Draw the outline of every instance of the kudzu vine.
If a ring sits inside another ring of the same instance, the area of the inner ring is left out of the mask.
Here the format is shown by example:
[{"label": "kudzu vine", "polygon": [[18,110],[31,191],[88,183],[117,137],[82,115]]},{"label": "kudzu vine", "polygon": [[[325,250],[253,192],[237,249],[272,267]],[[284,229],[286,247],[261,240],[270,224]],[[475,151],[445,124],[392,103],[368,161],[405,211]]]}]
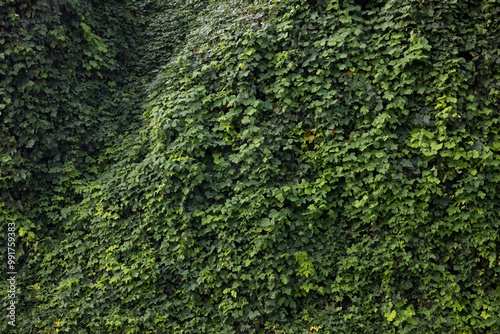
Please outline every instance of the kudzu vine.
[{"label": "kudzu vine", "polygon": [[[70,43],[65,34],[77,34],[92,54],[74,58],[83,74],[63,83],[98,91],[114,68],[135,74],[124,92],[122,124],[135,123],[128,131],[111,130],[100,147],[87,134],[102,128],[96,124],[77,124],[74,118],[65,129],[81,135],[64,143],[90,148],[63,159],[51,176],[72,195],[71,200],[49,197],[44,204],[23,200],[2,202],[3,221],[22,219],[25,211],[14,203],[32,203],[51,212],[57,233],[43,232],[35,217],[46,217],[35,211],[22,239],[26,249],[22,299],[25,311],[19,315],[21,330],[78,333],[497,333],[500,325],[499,255],[500,107],[500,4],[497,0],[440,1],[404,0],[382,1],[333,0],[229,1],[212,0],[203,2],[131,3],[130,23],[144,27],[144,36],[135,36],[141,51],[119,67],[120,56],[106,58],[115,45],[87,21],[54,28],[46,47]],[[18,159],[2,157],[2,186],[14,194],[14,182],[34,181],[35,166],[23,178]],[[73,101],[60,95],[44,108],[71,108]],[[25,139],[3,139],[33,149],[36,134],[27,134]],[[87,116],[114,111],[111,103],[100,108],[89,106]],[[140,103],[128,96],[135,83],[141,92]],[[7,100],[2,110],[3,127],[9,124],[4,108],[17,109]],[[60,112],[41,124],[56,126]],[[44,89],[67,89],[54,81]],[[15,87],[30,87],[28,78]],[[141,65],[149,74],[141,77]],[[30,102],[17,95],[16,101]],[[43,187],[54,189],[47,180]]]}]

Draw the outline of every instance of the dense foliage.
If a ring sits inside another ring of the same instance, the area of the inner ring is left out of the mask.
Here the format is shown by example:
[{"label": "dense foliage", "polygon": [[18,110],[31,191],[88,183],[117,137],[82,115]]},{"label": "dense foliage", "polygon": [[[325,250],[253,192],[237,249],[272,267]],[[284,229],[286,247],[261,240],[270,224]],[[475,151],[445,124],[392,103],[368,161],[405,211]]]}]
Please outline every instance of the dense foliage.
[{"label": "dense foliage", "polygon": [[[152,53],[134,66],[150,68],[166,62],[149,86],[141,124],[117,140],[117,131],[102,145],[95,137],[108,128],[87,121],[77,124],[79,115],[95,120],[114,109],[77,93],[81,84],[91,94],[109,81],[117,54],[105,58],[115,40],[98,39],[88,23],[65,25],[67,34],[89,36],[92,59],[78,58],[81,73],[67,95],[61,93],[67,81],[46,78],[48,89],[59,89],[55,95],[24,95],[20,87],[2,83],[2,94],[12,99],[3,104],[1,126],[11,132],[0,148],[16,147],[25,156],[2,155],[2,191],[10,195],[1,208],[6,220],[25,214],[27,209],[13,206],[20,185],[41,181],[40,191],[57,191],[66,180],[74,200],[50,200],[51,206],[27,200],[55,214],[58,234],[49,239],[40,224],[24,227],[34,233],[21,239],[30,251],[25,257],[22,332],[44,330],[70,333],[497,333],[500,328],[499,240],[500,214],[500,3],[495,0],[473,1],[321,1],[290,0],[257,2],[212,0],[207,2],[181,1],[167,5],[144,3],[160,13],[143,18]],[[69,133],[74,126],[76,135],[54,140],[66,150],[33,149],[47,137],[29,133],[29,108],[17,108],[16,103],[29,103],[58,112],[44,121],[51,133]],[[88,160],[77,175],[44,171],[43,164],[84,161]],[[43,71],[29,67],[37,80],[23,79],[25,66],[4,79],[36,82]],[[117,4],[110,3],[102,17],[108,17]],[[122,118],[131,119],[132,111],[119,111]],[[57,177],[59,188],[49,185],[50,177]],[[57,116],[69,118],[59,129]],[[101,65],[83,71],[91,60]],[[3,65],[2,71],[15,71],[15,67]],[[90,173],[97,160],[100,170]],[[46,217],[34,210],[33,217]],[[88,112],[74,110],[88,106]],[[46,101],[35,104],[30,98]]]},{"label": "dense foliage", "polygon": [[[134,74],[128,67],[124,67],[135,55],[128,50],[137,46],[132,38],[131,15],[127,6],[116,2],[101,3],[66,1],[38,1],[32,4],[22,1],[1,1],[0,72],[1,118],[0,129],[2,204],[0,211],[9,220],[16,218],[20,235],[28,234],[30,240],[53,234],[57,235],[60,227],[53,223],[54,216],[68,201],[63,197],[72,197],[70,182],[81,174],[95,174],[93,157],[105,144],[107,137],[113,135],[129,123],[128,117],[137,107],[133,108],[134,98],[125,90]],[[123,30],[119,35],[115,29]]]},{"label": "dense foliage", "polygon": [[[1,0],[0,6],[0,216],[2,241],[6,235],[8,222],[14,222],[19,237],[16,247],[19,275],[19,287],[23,293],[19,301],[18,310],[30,311],[35,306],[26,291],[44,275],[35,259],[54,250],[55,241],[64,229],[60,222],[60,209],[81,201],[82,197],[74,192],[75,185],[98,174],[102,161],[95,160],[104,148],[116,146],[116,135],[135,126],[131,121],[140,110],[140,91],[135,89],[137,70],[131,65],[138,62],[137,44],[142,42],[135,32],[137,23],[133,17],[136,6],[129,2],[115,1],[27,1]],[[7,243],[2,243],[2,260],[7,258]],[[22,316],[20,326],[26,321],[31,326],[35,320]],[[7,318],[2,316],[1,331],[5,331]]]}]

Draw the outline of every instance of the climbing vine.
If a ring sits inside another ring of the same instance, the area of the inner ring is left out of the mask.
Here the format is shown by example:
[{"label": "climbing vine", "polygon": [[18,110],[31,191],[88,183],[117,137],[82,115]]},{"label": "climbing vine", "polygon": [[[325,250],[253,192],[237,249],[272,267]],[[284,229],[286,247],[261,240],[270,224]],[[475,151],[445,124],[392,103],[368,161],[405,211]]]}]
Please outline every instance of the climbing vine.
[{"label": "climbing vine", "polygon": [[[25,289],[23,300],[33,305],[22,315],[25,330],[56,330],[63,333],[496,333],[500,325],[497,311],[500,306],[498,244],[499,210],[500,134],[499,133],[500,4],[497,1],[207,1],[200,5],[189,1],[158,7],[156,19],[143,19],[155,55],[145,56],[150,68],[158,66],[143,98],[142,117],[135,128],[108,142],[95,159],[109,160],[92,178],[71,175],[85,173],[66,164],[66,170],[76,199],[57,208],[59,235],[44,240],[44,251],[29,261],[32,282]],[[113,67],[113,62],[104,56],[111,51],[89,22],[80,22],[74,27],[94,52],[88,61],[91,76]],[[35,224],[31,238],[41,244]],[[9,216],[23,212],[9,205]],[[181,31],[161,29],[164,23]],[[102,61],[94,68],[89,61]]]}]

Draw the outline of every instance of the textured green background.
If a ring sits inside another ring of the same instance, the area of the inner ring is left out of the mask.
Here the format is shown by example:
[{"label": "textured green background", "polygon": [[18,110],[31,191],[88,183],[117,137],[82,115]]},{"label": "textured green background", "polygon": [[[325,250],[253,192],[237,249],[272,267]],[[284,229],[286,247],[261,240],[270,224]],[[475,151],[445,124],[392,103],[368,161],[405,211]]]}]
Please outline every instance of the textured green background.
[{"label": "textured green background", "polygon": [[[499,240],[500,212],[500,3],[494,0],[476,1],[250,1],[105,2],[81,1],[26,2],[2,1],[0,38],[1,150],[1,222],[17,221],[24,254],[19,258],[21,292],[17,326],[18,333],[35,333],[40,330],[64,333],[497,333],[500,328]],[[1,318],[0,329],[6,328],[5,317]]]}]

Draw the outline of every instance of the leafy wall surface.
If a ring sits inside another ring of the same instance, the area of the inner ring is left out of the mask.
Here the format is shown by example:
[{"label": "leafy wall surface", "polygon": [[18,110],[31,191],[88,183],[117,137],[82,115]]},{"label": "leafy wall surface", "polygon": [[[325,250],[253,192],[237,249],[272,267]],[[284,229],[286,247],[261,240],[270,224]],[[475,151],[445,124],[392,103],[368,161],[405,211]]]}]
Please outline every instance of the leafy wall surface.
[{"label": "leafy wall surface", "polygon": [[[32,250],[30,285],[23,294],[28,310],[22,314],[24,330],[46,330],[77,333],[497,333],[500,326],[499,258],[500,104],[500,3],[496,1],[299,1],[212,1],[203,3],[179,2],[179,7],[164,7],[164,23],[184,19],[181,30],[168,34],[155,19],[147,25],[152,51],[166,62],[148,86],[141,126],[115,142],[100,156],[111,161],[96,177],[70,184],[81,200],[65,205],[58,217],[60,234],[42,243],[44,250]],[[162,46],[174,38],[180,41],[163,50]]]}]

